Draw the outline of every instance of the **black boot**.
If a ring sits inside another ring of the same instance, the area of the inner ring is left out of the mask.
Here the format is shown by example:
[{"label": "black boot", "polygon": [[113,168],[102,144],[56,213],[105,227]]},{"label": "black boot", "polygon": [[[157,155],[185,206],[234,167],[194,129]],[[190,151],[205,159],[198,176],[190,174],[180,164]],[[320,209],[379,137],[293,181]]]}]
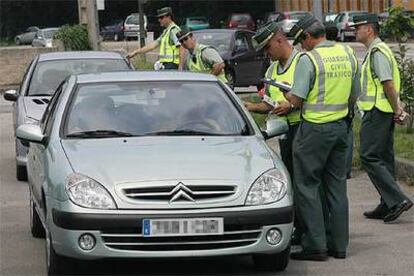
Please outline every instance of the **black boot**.
[{"label": "black boot", "polygon": [[380,203],[375,209],[371,211],[367,211],[363,213],[364,216],[369,219],[378,219],[383,220],[388,213],[389,211],[387,207],[384,203]]}]

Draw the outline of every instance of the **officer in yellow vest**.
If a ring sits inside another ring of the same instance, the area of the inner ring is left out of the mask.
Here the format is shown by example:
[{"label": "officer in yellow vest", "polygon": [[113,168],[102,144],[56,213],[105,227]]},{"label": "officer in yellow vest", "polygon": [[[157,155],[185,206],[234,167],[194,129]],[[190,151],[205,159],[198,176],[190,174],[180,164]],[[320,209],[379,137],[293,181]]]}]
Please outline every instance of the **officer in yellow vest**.
[{"label": "officer in yellow vest", "polygon": [[[266,78],[291,85],[293,82],[294,73],[300,53],[291,46],[279,23],[270,22],[258,31],[252,38],[252,43],[258,51],[263,49],[270,58],[272,62],[265,75]],[[245,102],[245,106],[249,111],[259,113],[265,114],[272,111],[286,120],[289,126],[289,130],[284,138],[279,140],[281,157],[290,174],[293,182],[293,177],[292,146],[294,138],[300,122],[300,112],[297,108],[293,108],[289,102],[285,98],[279,88],[273,86],[265,85],[265,94],[278,103],[278,107],[273,111],[274,107],[264,101],[257,103]],[[301,231],[300,226],[297,220],[299,213],[296,209],[295,226],[295,231],[292,240],[292,244],[296,244],[300,242]]]},{"label": "officer in yellow vest", "polygon": [[184,50],[177,39],[176,35],[181,29],[174,23],[172,9],[169,7],[165,7],[157,10],[157,17],[160,24],[162,26],[165,28],[163,32],[158,39],[143,47],[135,50],[128,54],[127,57],[131,58],[138,54],[144,54],[155,49],[159,47],[159,60],[162,64],[164,69],[168,70],[171,69],[182,69],[182,67],[184,56]]},{"label": "officer in yellow vest", "polygon": [[361,94],[357,103],[359,108],[363,113],[360,135],[360,155],[362,164],[368,175],[381,196],[380,204],[374,210],[364,212],[365,217],[372,219],[381,219],[387,222],[395,220],[405,211],[411,208],[413,204],[404,194],[399,187],[395,179],[395,170],[393,144],[394,122],[398,123],[404,112],[399,104],[400,78],[398,66],[392,51],[378,36],[379,30],[378,17],[374,14],[354,17],[354,25],[356,29],[356,40],[362,43],[368,48],[362,65],[361,78]]},{"label": "officer in yellow vest", "polygon": [[227,83],[224,70],[225,64],[222,58],[217,51],[213,47],[197,43],[192,33],[188,30],[183,30],[177,33],[177,38],[183,47],[189,51],[189,53],[185,61],[184,66],[187,69],[194,72],[209,73],[215,75],[219,79],[225,83]]},{"label": "officer in yellow vest", "polygon": [[[301,55],[295,70],[292,90],[284,95],[294,107],[301,107],[302,120],[300,124],[293,143],[293,155],[294,177],[297,193],[295,197],[301,216],[304,233],[302,240],[302,251],[290,254],[292,259],[302,260],[325,261],[329,255],[338,258],[345,258],[349,239],[349,216],[346,186],[346,171],[345,160],[347,148],[347,137],[348,127],[346,121],[350,101],[355,100],[359,87],[356,57],[350,47],[326,40],[324,27],[322,23],[312,16],[308,16],[297,22],[290,32],[294,39],[294,45],[300,43],[307,52]],[[329,213],[329,221],[331,233],[331,240],[327,240],[324,219],[321,194],[325,194]],[[320,188],[325,189],[324,193],[320,193]]]}]

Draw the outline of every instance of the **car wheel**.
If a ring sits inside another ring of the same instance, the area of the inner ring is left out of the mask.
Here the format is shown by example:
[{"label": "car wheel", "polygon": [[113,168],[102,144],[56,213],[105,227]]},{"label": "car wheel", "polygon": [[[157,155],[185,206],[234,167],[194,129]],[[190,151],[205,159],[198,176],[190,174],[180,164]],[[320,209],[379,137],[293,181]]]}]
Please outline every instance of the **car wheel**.
[{"label": "car wheel", "polygon": [[234,89],[235,83],[235,75],[234,71],[230,70],[229,70],[225,72],[225,76],[226,76],[228,86],[232,88],[233,89]]},{"label": "car wheel", "polygon": [[253,255],[253,259],[255,266],[257,270],[266,271],[281,271],[285,270],[289,262],[290,258],[290,244],[285,250],[279,253],[273,254],[261,254]]},{"label": "car wheel", "polygon": [[57,254],[54,249],[53,247],[52,238],[50,232],[46,235],[46,259],[47,271],[48,275],[71,275],[73,274],[74,264],[72,263],[72,259]]},{"label": "car wheel", "polygon": [[21,45],[21,42],[19,38],[15,38],[15,44],[17,45]]},{"label": "car wheel", "polygon": [[27,181],[27,170],[26,166],[22,165],[17,165],[16,163],[16,176],[17,180],[22,181]]},{"label": "car wheel", "polygon": [[119,37],[118,34],[114,34],[113,40],[115,41],[119,41]]},{"label": "car wheel", "polygon": [[39,216],[35,207],[32,197],[31,192],[30,194],[30,226],[31,232],[33,237],[38,238],[45,238],[45,231],[42,224]]}]

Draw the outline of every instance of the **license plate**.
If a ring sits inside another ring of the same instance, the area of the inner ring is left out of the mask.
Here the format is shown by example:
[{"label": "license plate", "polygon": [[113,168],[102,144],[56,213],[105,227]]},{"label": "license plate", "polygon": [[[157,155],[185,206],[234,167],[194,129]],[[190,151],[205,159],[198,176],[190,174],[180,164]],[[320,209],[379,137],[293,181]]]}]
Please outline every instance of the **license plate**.
[{"label": "license plate", "polygon": [[174,236],[188,236],[211,235],[222,235],[224,231],[223,218],[191,218],[189,219],[143,219],[142,228],[142,233],[144,237]]}]

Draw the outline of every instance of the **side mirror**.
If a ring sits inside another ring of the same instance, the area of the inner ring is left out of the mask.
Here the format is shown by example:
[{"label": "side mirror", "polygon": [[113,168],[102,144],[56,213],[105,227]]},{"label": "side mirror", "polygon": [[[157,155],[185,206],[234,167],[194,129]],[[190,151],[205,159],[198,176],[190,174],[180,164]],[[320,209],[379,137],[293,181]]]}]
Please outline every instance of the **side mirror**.
[{"label": "side mirror", "polygon": [[39,125],[28,124],[24,124],[20,126],[19,126],[16,131],[16,136],[20,139],[30,142],[37,143],[42,143],[44,139],[45,135],[44,136]]},{"label": "side mirror", "polygon": [[18,94],[16,90],[8,90],[4,92],[3,98],[8,101],[16,101],[18,98]]},{"label": "side mirror", "polygon": [[266,140],[283,134],[287,132],[289,129],[287,122],[283,120],[279,119],[271,119],[266,122],[266,130],[262,132]]}]

